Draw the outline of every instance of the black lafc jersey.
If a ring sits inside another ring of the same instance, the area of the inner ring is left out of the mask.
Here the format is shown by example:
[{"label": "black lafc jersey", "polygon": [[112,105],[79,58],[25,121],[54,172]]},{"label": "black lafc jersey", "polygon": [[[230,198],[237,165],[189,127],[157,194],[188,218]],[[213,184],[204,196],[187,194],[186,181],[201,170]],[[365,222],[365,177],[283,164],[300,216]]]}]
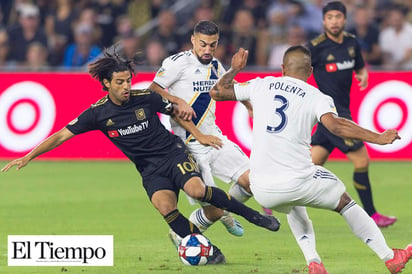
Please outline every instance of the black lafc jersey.
[{"label": "black lafc jersey", "polygon": [[184,147],[184,143],[176,136],[167,130],[160,121],[157,113],[170,114],[173,109],[171,104],[165,99],[156,93],[146,90],[132,90],[130,96],[130,100],[125,104],[121,106],[115,104],[106,96],[86,110],[77,118],[66,126],[73,134],[78,134],[94,130],[99,130],[103,132],[129,159],[134,162],[137,168],[142,174],[150,174],[153,170],[150,169],[152,163],[159,163],[160,159],[164,159],[170,157],[178,149]]},{"label": "black lafc jersey", "polygon": [[365,65],[361,53],[360,46],[354,35],[345,32],[343,41],[340,45],[328,38],[325,33],[322,34],[312,40],[308,44],[308,48],[310,49],[312,57],[312,65],[314,69],[313,74],[320,91],[332,97],[336,106],[339,115],[345,117],[350,118],[349,101],[350,103],[350,92],[352,83],[353,71],[363,68]]}]

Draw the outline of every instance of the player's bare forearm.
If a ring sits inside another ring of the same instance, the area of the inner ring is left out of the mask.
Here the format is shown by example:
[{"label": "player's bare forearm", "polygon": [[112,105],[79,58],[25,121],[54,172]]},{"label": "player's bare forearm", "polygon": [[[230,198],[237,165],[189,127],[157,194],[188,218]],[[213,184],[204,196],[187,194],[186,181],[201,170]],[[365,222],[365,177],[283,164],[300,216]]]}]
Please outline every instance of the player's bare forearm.
[{"label": "player's bare forearm", "polygon": [[401,138],[396,130],[387,130],[382,133],[378,133],[364,128],[360,126],[352,121],[345,118],[342,118],[330,113],[329,113],[322,116],[321,121],[324,126],[332,133],[338,136],[345,138],[355,139],[367,142],[383,145],[392,143],[396,140]]},{"label": "player's bare forearm", "polygon": [[191,133],[192,136],[202,144],[207,146],[211,146],[218,149],[222,147],[222,143],[221,139],[215,136],[211,135],[206,135],[201,132],[192,121],[188,121],[183,119],[176,115],[172,115],[172,118],[182,127],[186,130]]},{"label": "player's bare forearm", "polygon": [[67,140],[74,136],[74,134],[70,132],[67,128],[63,128],[46,139],[42,142],[30,152],[23,157],[12,161],[7,164],[0,170],[3,172],[7,172],[12,166],[17,166],[17,170],[27,165],[29,161],[30,161],[42,154],[47,152],[57,147]]},{"label": "player's bare forearm", "polygon": [[216,83],[209,92],[212,98],[217,101],[233,100],[237,100],[234,92],[234,82],[235,84],[234,78],[239,71],[238,71],[234,69],[229,69]]}]

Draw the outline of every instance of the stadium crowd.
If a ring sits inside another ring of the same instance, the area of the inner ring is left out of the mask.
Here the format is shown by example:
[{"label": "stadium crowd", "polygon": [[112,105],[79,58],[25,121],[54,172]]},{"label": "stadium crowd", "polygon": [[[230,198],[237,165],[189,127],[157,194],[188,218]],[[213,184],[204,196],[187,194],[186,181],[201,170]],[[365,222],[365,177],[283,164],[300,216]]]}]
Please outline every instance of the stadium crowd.
[{"label": "stadium crowd", "polygon": [[[85,65],[102,53],[103,49],[115,44],[122,48],[126,56],[132,57],[138,51],[143,52],[142,69],[157,69],[165,57],[191,48],[190,39],[194,24],[201,20],[213,20],[218,24],[221,30],[219,45],[215,55],[224,64],[228,67],[232,55],[240,46],[249,50],[248,64],[250,68],[279,70],[284,51],[291,45],[303,44],[322,32],[322,6],[329,1],[317,0],[198,0],[193,1],[179,0],[80,0],[76,1],[64,0],[49,1],[45,0],[1,0],[0,5],[0,71],[19,71],[86,70]],[[347,8],[347,31],[356,35],[362,47],[365,60],[371,69],[402,70],[412,70],[412,0],[342,0]]]}]

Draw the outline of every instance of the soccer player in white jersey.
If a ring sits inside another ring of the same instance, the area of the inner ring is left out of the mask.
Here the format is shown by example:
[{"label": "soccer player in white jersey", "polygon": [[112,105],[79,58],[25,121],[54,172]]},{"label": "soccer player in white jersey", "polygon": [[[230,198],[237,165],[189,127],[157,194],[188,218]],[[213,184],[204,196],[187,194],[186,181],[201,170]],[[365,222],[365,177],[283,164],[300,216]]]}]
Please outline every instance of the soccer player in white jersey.
[{"label": "soccer player in white jersey", "polygon": [[285,52],[282,68],[283,77],[273,77],[257,78],[245,83],[233,84],[233,78],[246,64],[248,52],[241,48],[233,57],[230,70],[220,78],[209,94],[216,100],[250,100],[253,107],[253,139],[251,157],[250,186],[255,198],[261,205],[287,214],[288,223],[306,259],[309,273],[327,273],[315,246],[315,236],[312,223],[307,214],[305,206],[333,210],[341,214],[355,235],[370,247],[384,261],[390,273],[399,273],[412,255],[412,245],[408,245],[406,249],[393,249],[389,248],[379,228],[363,209],[346,193],[344,184],[332,173],[323,167],[314,165],[311,159],[310,145],[312,129],[316,122],[320,122],[332,133],[343,137],[361,140],[382,145],[389,144],[400,138],[396,130],[387,130],[380,134],[363,128],[349,120],[338,117],[332,98],[323,94],[316,88],[305,82],[312,72],[310,51],[302,46],[293,46]]},{"label": "soccer player in white jersey", "polygon": [[[215,186],[213,175],[227,183],[234,182],[229,191],[230,195],[242,202],[246,201],[251,195],[249,185],[249,159],[236,144],[226,138],[215,123],[215,101],[209,96],[209,91],[225,70],[221,63],[213,56],[218,44],[219,34],[218,26],[210,21],[201,21],[195,26],[191,41],[193,46],[191,50],[178,53],[165,59],[155,77],[149,89],[157,92],[172,102],[182,106],[182,98],[195,112],[192,118],[194,130],[197,130],[204,134],[217,136],[215,146],[206,146],[201,143],[171,119],[172,129],[176,135],[180,136],[194,156],[201,169],[203,179],[207,185]],[[203,232],[216,221],[220,219],[230,233],[237,236],[243,236],[243,228],[237,220],[222,210],[204,203],[201,208],[197,209],[191,214],[190,219]],[[251,107],[249,102],[243,102],[247,107]]]}]

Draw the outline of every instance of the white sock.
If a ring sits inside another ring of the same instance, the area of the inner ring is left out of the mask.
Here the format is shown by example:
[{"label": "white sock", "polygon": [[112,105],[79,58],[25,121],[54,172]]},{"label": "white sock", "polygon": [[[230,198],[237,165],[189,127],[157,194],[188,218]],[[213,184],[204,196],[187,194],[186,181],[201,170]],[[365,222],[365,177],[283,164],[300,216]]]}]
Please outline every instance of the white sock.
[{"label": "white sock", "polygon": [[205,215],[203,209],[204,208],[199,208],[197,209],[191,213],[189,219],[193,224],[197,226],[202,233],[208,229],[214,222],[210,221]]},{"label": "white sock", "polygon": [[302,251],[308,266],[312,262],[321,263],[321,259],[316,250],[315,234],[312,223],[307,214],[306,207],[296,206],[287,215],[287,219],[292,232],[293,233],[298,244]]},{"label": "white sock", "polygon": [[353,233],[360,239],[365,243],[377,254],[379,258],[385,261],[394,257],[393,250],[389,248],[381,231],[376,224],[364,210],[352,200],[349,204],[344,207],[340,213],[344,218],[350,227]]},{"label": "white sock", "polygon": [[252,195],[253,194],[248,193],[242,186],[235,182],[235,183],[232,184],[228,192],[230,196],[231,196],[237,200],[242,203],[246,202]]}]

